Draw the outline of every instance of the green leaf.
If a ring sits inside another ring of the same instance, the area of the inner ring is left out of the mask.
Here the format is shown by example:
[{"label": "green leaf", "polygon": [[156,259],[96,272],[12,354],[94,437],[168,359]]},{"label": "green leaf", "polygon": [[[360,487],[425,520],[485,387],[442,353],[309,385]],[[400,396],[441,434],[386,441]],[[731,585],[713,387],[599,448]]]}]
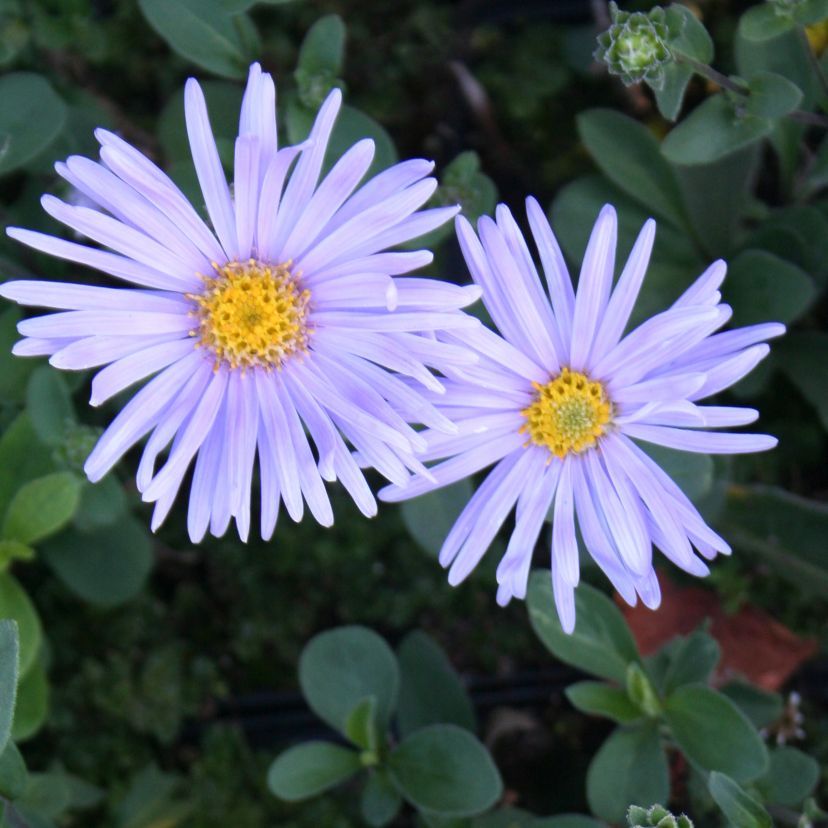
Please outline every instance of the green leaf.
[{"label": "green leaf", "polygon": [[0,620],[0,754],[4,751],[9,740],[16,703],[18,675],[19,669],[19,645],[18,628],[15,620]]},{"label": "green leaf", "polygon": [[17,742],[25,741],[35,735],[45,723],[48,713],[49,706],[50,688],[42,661],[38,660],[23,678],[18,687],[17,706],[15,711],[12,729],[12,737]]},{"label": "green leaf", "polygon": [[567,635],[562,629],[556,612],[550,577],[546,571],[534,571],[530,577],[527,599],[527,605],[532,626],[544,645],[560,660],[586,672],[622,683],[626,680],[627,664],[640,661],[634,639],[619,609],[602,593],[587,584],[580,585],[575,596],[577,622],[573,634]]},{"label": "green leaf", "polygon": [[42,638],[42,628],[39,616],[29,597],[14,577],[7,572],[0,574],[0,618],[16,620],[18,630],[19,652],[19,678],[24,677],[32,666],[40,649]]},{"label": "green leaf", "polygon": [[714,771],[710,775],[708,782],[708,789],[712,797],[734,828],[773,828],[773,823],[769,814],[758,801],[746,793],[738,783],[723,773]]},{"label": "green leaf", "polygon": [[670,654],[670,659],[664,682],[664,692],[668,695],[681,686],[696,683],[707,684],[720,658],[721,650],[716,640],[705,632],[696,631],[676,642]]},{"label": "green leaf", "polygon": [[686,495],[694,502],[698,502],[710,492],[714,479],[714,466],[712,458],[708,455],[692,454],[643,442],[638,446],[655,461],[679,486]]},{"label": "green leaf", "polygon": [[306,646],[300,658],[299,677],[301,687],[311,709],[327,723],[344,733],[349,715],[356,705],[368,696],[375,696],[377,701],[377,723],[382,732],[386,731],[391,715],[396,707],[399,683],[398,667],[394,654],[382,638],[368,628],[357,626],[344,626],[316,635]]},{"label": "green leaf", "polygon": [[49,773],[30,773],[25,791],[15,804],[19,811],[26,818],[26,822],[38,828],[54,825],[52,821],[63,814],[69,806],[71,801],[71,791],[64,772],[51,772]]},{"label": "green leaf", "polygon": [[740,36],[751,42],[761,42],[775,38],[791,29],[797,24],[791,15],[783,13],[778,3],[763,2],[747,10],[740,18],[738,31]]},{"label": "green leaf", "polygon": [[436,558],[448,533],[473,493],[471,482],[468,478],[436,491],[403,502],[400,506],[403,522],[410,535],[428,552]]},{"label": "green leaf", "polygon": [[675,167],[687,211],[696,237],[705,250],[707,260],[722,257],[730,258],[734,247],[740,240],[746,212],[750,206],[760,160],[759,145],[755,144],[715,162],[690,166],[679,166]]},{"label": "green leaf", "polygon": [[624,690],[601,682],[591,681],[581,681],[566,688],[565,694],[574,707],[585,713],[607,717],[621,724],[625,724],[640,719],[642,715],[641,711],[629,698]]},{"label": "green leaf", "polygon": [[32,547],[15,540],[0,540],[0,571],[5,571],[14,560],[31,560],[35,557],[36,553]]},{"label": "green leaf", "polygon": [[767,691],[742,681],[736,681],[722,687],[720,691],[732,701],[743,712],[756,728],[763,728],[778,720],[783,710],[783,700],[780,694]]},{"label": "green leaf", "polygon": [[661,88],[653,91],[658,109],[662,116],[669,121],[675,122],[682,108],[687,87],[694,74],[693,70],[685,64],[684,65],[674,61],[664,66],[663,71],[664,81]]},{"label": "green leaf", "polygon": [[364,750],[376,754],[379,748],[380,738],[377,730],[376,713],[377,702],[375,696],[368,696],[360,701],[353,709],[347,717],[345,728],[345,734],[350,741]]},{"label": "green leaf", "polygon": [[722,771],[740,781],[748,781],[762,775],[768,768],[768,752],[758,733],[745,715],[724,695],[701,685],[686,685],[679,688],[666,699],[664,708],[666,720],[680,749],[691,761],[706,770]]},{"label": "green leaf", "polygon": [[[578,271],[592,226],[601,208],[608,202],[616,207],[618,216],[618,235],[617,264],[625,261],[649,213],[615,186],[601,176],[587,176],[576,180],[562,189],[557,196],[552,207],[552,226],[569,261],[576,263],[574,272]],[[657,230],[653,252],[645,280],[628,328],[661,311],[671,304],[704,269],[705,263],[690,241],[687,233],[678,230],[668,223],[661,223]]]},{"label": "green leaf", "polygon": [[780,118],[795,110],[801,103],[803,94],[799,87],[783,76],[772,72],[763,71],[752,76],[748,81],[750,92],[745,109],[752,115],[762,118]]},{"label": "green leaf", "polygon": [[770,766],[766,777],[759,781],[767,801],[784,806],[797,807],[809,796],[813,793],[820,778],[820,766],[816,760],[799,750],[788,746],[780,746],[770,752]]},{"label": "green leaf", "polygon": [[710,63],[714,57],[714,45],[711,37],[701,20],[686,6],[680,3],[673,3],[666,11],[666,22],[671,31],[679,31],[678,35],[672,38],[670,42],[670,47],[672,51],[680,53],[703,63]]},{"label": "green leaf", "polygon": [[490,177],[481,171],[480,157],[473,151],[465,151],[457,155],[445,168],[442,175],[438,196],[441,202],[447,205],[459,203],[463,214],[473,224],[480,216],[494,212],[497,200],[497,187]]},{"label": "green leaf", "polygon": [[[712,39],[701,21],[684,5],[677,3],[667,8],[666,17],[669,29],[681,32],[669,42],[671,50],[687,55],[703,63],[711,63],[714,51]],[[675,121],[680,111],[687,86],[694,73],[690,66],[674,61],[664,66],[664,83],[661,89],[653,90],[659,111],[668,120]]]},{"label": "green leaf", "polygon": [[468,731],[453,725],[433,725],[419,730],[405,738],[389,756],[388,767],[392,780],[403,797],[418,809],[446,817],[472,816],[486,810],[498,800],[502,792],[502,782],[498,771],[485,747]]},{"label": "green leaf", "polygon": [[219,0],[177,0],[173,3],[166,0],[139,0],[139,6],[148,23],[175,52],[199,66],[220,76],[238,79],[245,78],[248,65],[253,56],[247,51],[235,17],[227,11]]},{"label": "green leaf", "polygon": [[37,479],[23,485],[17,492],[10,503],[3,522],[2,535],[5,539],[13,539],[25,544],[34,544],[57,532],[71,520],[79,503],[80,497],[80,480],[71,472],[57,472]]},{"label": "green leaf", "polygon": [[529,828],[605,828],[605,824],[586,816],[575,814],[565,814],[551,817],[536,819],[530,823]]},{"label": "green leaf", "polygon": [[796,21],[803,26],[807,26],[824,21],[828,16],[828,0],[804,0],[793,7],[792,13]]},{"label": "green leaf", "polygon": [[828,431],[828,384],[825,380],[825,366],[828,362],[828,334],[815,331],[790,333],[774,346],[780,367],[808,401],[816,408],[824,428]]},{"label": "green leaf", "polygon": [[455,724],[473,732],[477,729],[474,710],[465,688],[442,649],[427,635],[420,631],[413,631],[403,640],[398,649],[398,658],[400,669],[400,689],[397,718],[400,734],[404,736],[427,725],[439,723]]},{"label": "green leaf", "polygon": [[0,101],[4,102],[0,110],[0,145],[5,149],[0,155],[0,176],[18,168],[47,148],[59,134],[67,118],[67,108],[47,79],[40,75],[27,72],[8,73],[0,78]]},{"label": "green leaf", "polygon": [[772,121],[747,114],[739,115],[730,101],[721,93],[709,97],[668,134],[662,144],[662,151],[666,158],[674,163],[686,165],[706,164],[727,156],[769,135],[772,129]]},{"label": "green leaf", "polygon": [[823,594],[828,587],[828,563],[825,556],[825,538],[828,531],[828,505],[806,499],[777,488],[758,486],[730,486],[723,511],[719,516],[719,524],[735,547],[751,551],[773,565],[776,572],[807,591]]},{"label": "green leaf", "polygon": [[745,326],[761,322],[774,321],[790,323],[805,313],[814,300],[816,291],[811,277],[797,266],[763,250],[744,250],[729,263],[728,274],[723,287],[723,299],[734,307],[733,326]]},{"label": "green leaf", "polygon": [[25,793],[28,783],[28,772],[24,761],[17,747],[14,742],[8,742],[0,754],[0,796],[10,800],[16,800]]},{"label": "green leaf", "polygon": [[761,42],[749,41],[740,34],[734,40],[736,64],[738,75],[744,78],[749,78],[762,71],[772,72],[783,76],[796,85],[803,93],[803,107],[807,109],[812,106],[818,91],[818,83],[808,55],[797,32],[788,31],[770,40]]},{"label": "green leaf", "polygon": [[268,789],[276,796],[287,801],[297,801],[309,798],[337,785],[357,773],[361,768],[359,756],[355,751],[327,742],[308,742],[293,747],[284,752],[271,764],[267,778]]},{"label": "green leaf", "polygon": [[139,521],[128,515],[111,525],[83,533],[73,529],[46,543],[41,551],[44,558],[55,573],[71,591],[87,602],[103,607],[113,607],[128,601],[142,590],[152,566],[152,546],[147,531]]},{"label": "green leaf", "polygon": [[378,769],[370,774],[361,795],[360,810],[366,822],[373,828],[382,828],[393,820],[397,815],[402,805],[402,799],[394,787],[385,771]]},{"label": "green leaf", "polygon": [[27,415],[23,413],[17,417],[0,437],[0,518],[4,515],[12,498],[20,486],[24,483],[44,475],[54,468],[51,457],[51,452],[39,441]]},{"label": "green leaf", "polygon": [[661,705],[657,694],[645,672],[640,664],[633,662],[627,666],[626,686],[629,699],[646,715],[650,717],[658,717],[661,712]]},{"label": "green leaf", "polygon": [[314,109],[320,105],[331,88],[335,85],[343,64],[346,31],[342,19],[336,14],[328,14],[316,21],[308,31],[301,45],[295,77],[297,82],[299,98],[305,106]]},{"label": "green leaf", "polygon": [[657,724],[652,723],[630,729],[620,728],[614,731],[601,747],[590,764],[587,774],[587,798],[591,811],[596,815],[610,822],[621,822],[631,802],[663,802],[669,797],[669,780],[667,760],[660,743]]},{"label": "green leaf", "polygon": [[70,395],[64,379],[58,372],[47,366],[40,366],[33,373],[29,380],[26,398],[27,411],[32,424],[40,440],[46,445],[55,446],[61,443],[67,424],[75,419]]},{"label": "green leaf", "polygon": [[123,486],[115,475],[109,475],[97,483],[84,485],[82,489],[80,503],[74,517],[73,526],[83,533],[90,533],[113,524],[123,518],[127,505],[127,501]]},{"label": "green leaf", "polygon": [[579,135],[597,165],[607,178],[648,210],[680,227],[686,222],[681,195],[673,170],[660,153],[658,141],[646,127],[624,114],[608,109],[594,109],[581,113],[577,118]]},{"label": "green leaf", "polygon": [[[184,819],[191,809],[190,804],[176,799],[176,791],[179,786],[179,780],[176,776],[160,771],[153,763],[145,767],[133,777],[130,787],[115,811],[115,825],[119,828],[172,828]],[[67,781],[67,787],[71,796],[72,790]]]}]

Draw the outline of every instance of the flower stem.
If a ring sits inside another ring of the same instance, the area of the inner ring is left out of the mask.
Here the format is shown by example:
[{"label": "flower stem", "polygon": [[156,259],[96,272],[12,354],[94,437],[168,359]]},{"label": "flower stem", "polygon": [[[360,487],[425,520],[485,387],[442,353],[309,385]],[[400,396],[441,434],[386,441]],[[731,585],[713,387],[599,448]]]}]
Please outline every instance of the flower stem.
[{"label": "flower stem", "polygon": [[[675,54],[676,60],[692,68],[694,72],[706,78],[726,90],[744,97],[749,97],[751,93],[749,87],[727,76],[710,66],[683,54]],[[785,115],[790,119],[799,123],[828,129],[828,116],[803,110],[795,110]],[[828,93],[828,81],[820,70],[821,76],[826,82],[826,90]]]}]

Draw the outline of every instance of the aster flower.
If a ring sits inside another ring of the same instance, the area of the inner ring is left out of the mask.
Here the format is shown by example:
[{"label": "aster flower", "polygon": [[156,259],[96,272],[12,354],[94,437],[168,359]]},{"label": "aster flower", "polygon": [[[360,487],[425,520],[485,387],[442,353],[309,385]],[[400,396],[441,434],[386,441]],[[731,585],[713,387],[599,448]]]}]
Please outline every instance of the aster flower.
[{"label": "aster flower", "polygon": [[624,335],[645,274],[654,239],[655,222],[647,221],[613,290],[617,224],[615,212],[609,205],[601,211],[588,243],[576,292],[549,224],[535,199],[527,200],[528,217],[548,285],[549,297],[544,293],[527,244],[507,207],[498,206],[496,220],[481,218],[477,236],[465,218],[455,220],[462,251],[488,311],[504,338],[487,329],[439,335],[449,345],[463,341],[479,353],[477,365],[451,371],[437,409],[459,425],[459,434],[446,437],[431,429],[423,434],[428,446],[419,459],[440,462],[430,468],[434,481],[421,478],[382,490],[381,499],[397,502],[442,487],[495,464],[454,525],[439,554],[454,586],[475,568],[513,508],[517,507],[515,526],[497,572],[499,604],[525,597],[533,550],[547,515],[552,516],[551,571],[555,600],[563,628],[571,632],[575,623],[574,590],[580,580],[576,521],[587,550],[627,602],[656,607],[661,599],[651,557],[654,545],[679,567],[701,577],[709,572],[704,560],[731,549],[706,523],[678,486],[637,444],[642,441],[691,452],[736,453],[768,450],[778,441],[765,435],[710,430],[753,423],[759,413],[747,408],[697,404],[742,378],[769,352],[764,340],[784,333],[782,324],[763,324],[716,333],[732,315],[717,291],[727,271],[723,261],[714,262],[671,307]]},{"label": "aster flower", "polygon": [[251,68],[241,110],[232,193],[222,170],[201,89],[194,79],[186,82],[185,125],[211,228],[159,167],[113,133],[98,129],[101,163],[75,156],[56,166],[58,173],[100,209],[69,205],[49,195],[41,200],[48,214],[109,251],[14,227],[8,235],[33,248],[93,268],[128,283],[125,288],[17,280],[0,285],[0,295],[19,303],[63,311],[22,321],[14,354],[29,356],[48,355],[53,366],[73,370],[103,367],[92,380],[91,404],[97,405],[155,374],[121,410],[88,457],[84,468],[90,480],[99,481],[130,448],[148,435],[136,481],[145,501],[154,502],[153,530],[165,519],[194,458],[187,524],[192,541],[224,533],[233,517],[244,540],[250,530],[252,481],[257,454],[261,489],[261,535],[272,536],[281,500],[292,519],[300,520],[305,503],[320,524],[332,524],[331,506],[322,481],[340,479],[363,513],[373,516],[377,507],[351,449],[393,482],[404,482],[410,471],[425,471],[413,454],[425,444],[411,422],[450,432],[453,427],[413,386],[441,391],[440,383],[426,366],[445,367],[474,360],[468,351],[435,341],[431,332],[477,324],[457,309],[476,299],[480,291],[427,279],[397,277],[430,263],[432,254],[423,250],[386,252],[439,226],[457,212],[454,207],[418,211],[435,190],[430,161],[410,160],[385,170],[360,187],[374,157],[374,142],[362,139],[349,149],[320,182],[320,173],[342,96],[336,89],[326,98],[305,144],[277,148],[274,83],[256,64]]}]

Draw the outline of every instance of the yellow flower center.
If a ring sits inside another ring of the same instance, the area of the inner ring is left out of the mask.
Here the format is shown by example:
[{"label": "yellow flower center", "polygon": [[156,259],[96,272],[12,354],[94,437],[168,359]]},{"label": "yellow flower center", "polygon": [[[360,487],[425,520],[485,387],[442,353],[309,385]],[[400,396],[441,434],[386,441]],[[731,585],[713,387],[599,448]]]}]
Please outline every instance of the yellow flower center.
[{"label": "yellow flower center", "polygon": [[593,446],[604,432],[612,417],[612,405],[601,382],[590,380],[585,374],[564,368],[559,375],[544,385],[532,383],[537,392],[534,402],[521,412],[527,419],[520,431],[528,433],[531,443],[545,447],[554,455],[561,458],[572,452],[580,452]]},{"label": "yellow flower center", "polygon": [[190,334],[199,337],[199,345],[209,348],[215,355],[217,367],[222,362],[232,368],[279,367],[295,352],[305,350],[310,330],[307,325],[310,291],[299,289],[298,275],[290,270],[291,262],[271,266],[251,258],[247,263],[231,262],[222,266],[214,264],[216,275],[204,278],[205,286],[202,293],[189,295],[197,306],[198,328]]}]

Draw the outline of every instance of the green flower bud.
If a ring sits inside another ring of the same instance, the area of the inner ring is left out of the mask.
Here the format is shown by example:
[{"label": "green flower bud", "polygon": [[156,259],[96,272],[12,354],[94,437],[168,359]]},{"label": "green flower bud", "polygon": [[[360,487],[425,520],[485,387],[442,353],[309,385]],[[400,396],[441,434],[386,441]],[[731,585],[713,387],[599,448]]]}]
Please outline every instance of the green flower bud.
[{"label": "green flower bud", "polygon": [[692,821],[684,814],[677,817],[662,806],[657,804],[648,809],[637,806],[630,806],[627,813],[628,825],[632,828],[694,828]]},{"label": "green flower bud", "polygon": [[664,68],[673,58],[668,45],[669,33],[664,9],[657,6],[647,13],[639,12],[631,13],[620,11],[612,1],[609,5],[612,22],[610,28],[598,37],[598,47],[594,54],[595,58],[606,63],[611,74],[619,75],[625,85],[646,81],[654,89],[662,89],[664,82]]}]

